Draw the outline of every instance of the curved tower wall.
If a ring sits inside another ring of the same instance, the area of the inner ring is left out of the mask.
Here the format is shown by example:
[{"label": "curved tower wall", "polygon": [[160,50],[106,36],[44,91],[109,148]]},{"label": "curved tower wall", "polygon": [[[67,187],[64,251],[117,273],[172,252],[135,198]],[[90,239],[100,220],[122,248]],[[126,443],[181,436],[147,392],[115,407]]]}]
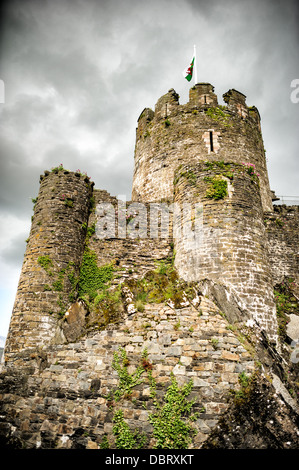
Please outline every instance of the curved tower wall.
[{"label": "curved tower wall", "polygon": [[173,200],[173,174],[180,164],[195,163],[201,160],[233,162],[240,163],[245,162],[254,164],[260,176],[260,189],[263,207],[264,211],[273,211],[272,198],[269,185],[263,141],[261,133],[260,118],[258,111],[255,107],[248,107],[245,101],[246,97],[241,93],[233,89],[222,95],[227,106],[219,106],[217,97],[214,93],[214,87],[207,83],[200,83],[190,89],[188,103],[180,106],[178,94],[172,89],[158,100],[154,112],[147,108],[142,112],[138,120],[138,127],[136,132],[135,163],[133,180],[132,201],[146,202],[166,200]]},{"label": "curved tower wall", "polygon": [[[187,281],[208,280],[225,286],[228,294],[232,294],[238,301],[240,309],[243,310],[275,339],[277,327],[271,270],[268,257],[265,226],[264,226],[262,205],[257,177],[249,174],[247,167],[235,163],[209,162],[200,162],[193,165],[183,165],[175,174],[174,202],[182,209],[180,214],[182,218],[175,221],[183,227],[191,221],[193,233],[176,232],[174,242],[176,253],[175,264],[180,276]],[[221,180],[226,186],[226,194],[222,199],[212,198],[214,185]],[[189,210],[183,211],[183,204],[188,205]]]},{"label": "curved tower wall", "polygon": [[83,253],[86,232],[85,225],[88,221],[90,201],[93,183],[89,182],[88,178],[76,173],[61,170],[56,172],[46,172],[41,178],[38,198],[35,205],[31,228],[22,268],[5,348],[5,361],[13,360],[13,356],[30,349],[45,346],[54,340],[59,316],[66,311],[74,296],[79,269]]}]

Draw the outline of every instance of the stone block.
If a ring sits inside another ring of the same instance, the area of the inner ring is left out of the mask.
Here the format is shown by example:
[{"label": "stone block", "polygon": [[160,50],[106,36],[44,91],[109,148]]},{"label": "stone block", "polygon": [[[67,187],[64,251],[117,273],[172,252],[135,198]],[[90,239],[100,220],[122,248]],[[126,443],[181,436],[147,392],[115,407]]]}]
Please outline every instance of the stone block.
[{"label": "stone block", "polygon": [[181,356],[182,350],[183,349],[179,346],[172,346],[167,349],[166,354],[168,356],[177,356],[177,357]]},{"label": "stone block", "polygon": [[186,371],[186,367],[182,365],[178,364],[173,368],[173,374],[176,375],[185,375]]},{"label": "stone block", "polygon": [[228,351],[222,351],[221,355],[222,359],[224,359],[230,361],[238,361],[240,360],[240,356],[238,354],[232,353]]}]

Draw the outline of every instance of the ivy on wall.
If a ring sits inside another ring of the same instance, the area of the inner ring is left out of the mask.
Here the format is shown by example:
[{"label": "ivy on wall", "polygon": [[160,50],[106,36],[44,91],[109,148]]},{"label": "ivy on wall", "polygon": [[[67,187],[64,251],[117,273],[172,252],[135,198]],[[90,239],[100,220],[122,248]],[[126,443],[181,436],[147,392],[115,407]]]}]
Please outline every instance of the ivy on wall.
[{"label": "ivy on wall", "polygon": [[104,289],[106,285],[113,277],[114,268],[112,264],[105,265],[101,267],[98,267],[97,262],[97,258],[96,253],[87,247],[84,253],[81,265],[78,287],[78,294],[79,298],[86,299],[93,301],[96,297],[100,291]]},{"label": "ivy on wall", "polygon": [[[185,449],[189,448],[197,432],[194,426],[193,422],[197,420],[200,413],[206,410],[202,407],[194,413],[195,399],[191,400],[188,399],[193,387],[192,380],[180,387],[175,377],[171,372],[170,380],[170,384],[167,388],[162,398],[157,392],[157,385],[152,372],[154,366],[148,359],[148,354],[145,349],[141,356],[141,362],[137,367],[133,373],[129,373],[128,368],[130,362],[124,349],[122,348],[114,353],[112,365],[113,369],[118,373],[119,381],[118,387],[110,392],[106,399],[112,409],[113,403],[120,402],[121,398],[129,399],[135,386],[142,384],[150,385],[151,392],[150,397],[154,410],[148,414],[148,420],[153,428],[152,434],[148,438],[154,441],[153,448],[160,449]],[[113,421],[113,433],[115,441],[112,445],[119,449],[136,449],[146,446],[147,438],[144,433],[140,433],[137,429],[131,430],[129,426],[125,421],[123,411],[119,408],[114,412]],[[110,446],[106,435],[103,437],[102,447],[106,448]]]}]

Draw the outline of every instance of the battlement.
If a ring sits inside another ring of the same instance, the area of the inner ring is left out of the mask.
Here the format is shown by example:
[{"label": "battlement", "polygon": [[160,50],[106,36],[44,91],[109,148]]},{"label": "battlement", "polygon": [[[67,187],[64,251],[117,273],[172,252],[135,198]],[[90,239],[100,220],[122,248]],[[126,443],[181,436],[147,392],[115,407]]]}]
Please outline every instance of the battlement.
[{"label": "battlement", "polygon": [[222,111],[231,115],[235,115],[242,119],[254,120],[254,122],[260,122],[260,114],[255,106],[248,107],[246,103],[246,96],[239,91],[232,89],[223,94],[223,99],[226,105],[219,105],[217,96],[214,92],[214,86],[209,83],[198,83],[189,89],[189,102],[183,105],[179,104],[179,96],[174,89],[170,89],[166,94],[159,98],[155,106],[155,111],[149,108],[145,108],[140,115],[138,119],[138,125],[144,126],[144,123],[148,123],[154,119],[166,119],[172,115],[196,110],[201,111],[206,111],[210,108],[218,108]]},{"label": "battlement", "polygon": [[172,88],[156,102],[155,111],[145,107],[138,120],[138,125],[136,133],[135,162],[132,195],[132,200],[139,201],[173,200],[173,180],[174,172],[181,163],[195,163],[200,160],[218,161],[234,161],[238,163],[249,163],[255,165],[260,179],[260,189],[264,211],[272,211],[272,196],[269,185],[263,141],[261,133],[260,118],[257,108],[246,106],[246,96],[237,90],[231,89],[223,95],[226,105],[219,105],[213,86],[208,83],[199,83],[190,89],[188,103],[180,105],[178,94]]}]

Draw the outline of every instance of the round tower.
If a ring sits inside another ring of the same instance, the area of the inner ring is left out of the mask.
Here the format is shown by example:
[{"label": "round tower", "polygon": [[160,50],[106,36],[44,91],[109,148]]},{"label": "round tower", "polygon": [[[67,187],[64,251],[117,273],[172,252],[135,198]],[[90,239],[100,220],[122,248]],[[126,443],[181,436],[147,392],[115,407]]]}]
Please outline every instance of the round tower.
[{"label": "round tower", "polygon": [[260,118],[257,108],[246,106],[246,96],[233,89],[223,95],[226,106],[220,106],[212,85],[208,83],[199,83],[189,90],[189,103],[180,106],[178,94],[172,89],[157,101],[154,112],[147,108],[140,114],[136,134],[135,157],[132,197],[132,201],[151,202],[164,200],[173,201],[173,181],[174,171],[182,164],[195,163],[201,160],[218,161],[254,164],[259,175],[261,196],[264,211],[272,211],[272,197],[269,185],[263,141],[261,133]]},{"label": "round tower", "polygon": [[86,176],[64,170],[60,167],[51,171],[47,171],[41,177],[38,197],[34,209],[31,228],[22,268],[5,348],[5,361],[8,362],[27,350],[33,349],[47,345],[53,341],[55,336],[59,317],[65,312],[75,296],[76,286],[83,251],[93,185]]},{"label": "round tower", "polygon": [[176,226],[174,244],[176,252],[175,264],[180,276],[187,281],[207,280],[218,285],[225,286],[228,301],[232,295],[236,299],[241,311],[245,313],[241,321],[251,318],[257,322],[261,328],[265,329],[270,338],[276,339],[277,325],[271,271],[268,257],[262,205],[259,189],[259,179],[253,167],[234,163],[212,162],[201,162],[191,165],[184,165],[176,171],[174,183],[174,201],[181,209],[179,216],[174,222]]}]

